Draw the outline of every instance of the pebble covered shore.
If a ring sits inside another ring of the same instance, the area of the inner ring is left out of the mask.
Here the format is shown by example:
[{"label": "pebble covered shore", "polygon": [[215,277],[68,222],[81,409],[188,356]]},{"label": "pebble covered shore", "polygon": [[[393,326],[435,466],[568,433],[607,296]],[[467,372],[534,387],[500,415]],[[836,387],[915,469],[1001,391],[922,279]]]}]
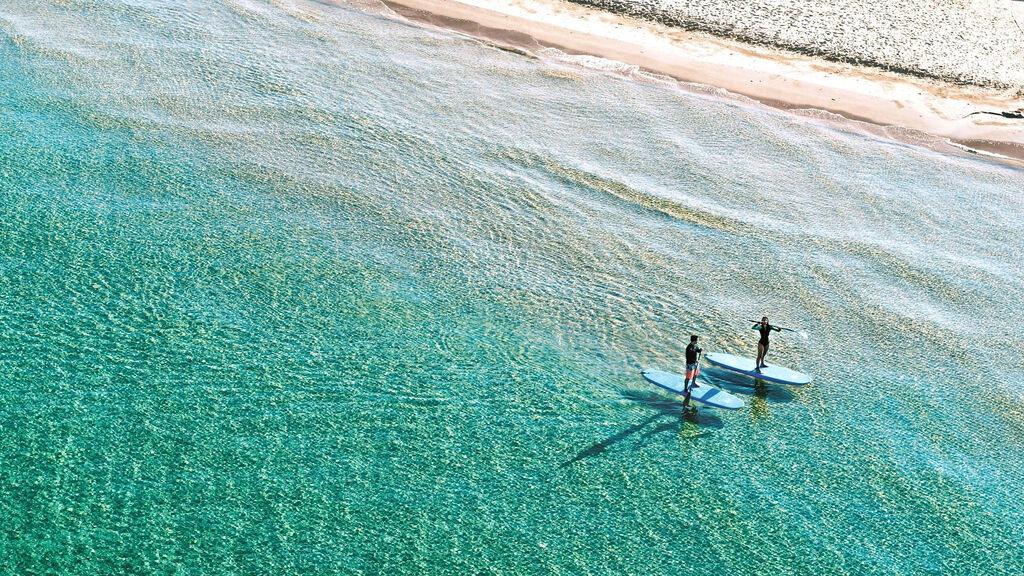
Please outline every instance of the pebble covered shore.
[{"label": "pebble covered shore", "polygon": [[1014,89],[1024,97],[1024,0],[889,0],[882,2],[849,0],[569,0],[576,3],[667,25],[705,32],[746,42],[777,47],[838,61],[856,63],[959,83]]}]

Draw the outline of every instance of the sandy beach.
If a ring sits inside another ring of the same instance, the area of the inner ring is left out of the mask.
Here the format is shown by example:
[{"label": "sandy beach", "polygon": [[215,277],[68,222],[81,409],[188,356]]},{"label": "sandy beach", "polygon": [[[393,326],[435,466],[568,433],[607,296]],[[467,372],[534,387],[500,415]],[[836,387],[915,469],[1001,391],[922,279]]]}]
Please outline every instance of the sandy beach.
[{"label": "sandy beach", "polygon": [[[655,73],[684,82],[716,87],[770,106],[831,122],[839,122],[876,135],[937,148],[954,147],[988,155],[1016,165],[1024,163],[1024,119],[1013,117],[1024,105],[1020,86],[1011,83],[1022,76],[1016,68],[998,67],[979,71],[973,85],[950,71],[946,80],[908,62],[897,71],[842,61],[838,58],[767,46],[627,16],[559,0],[386,0],[386,5],[402,17],[471,35],[501,46],[573,64],[619,72]],[[972,54],[959,59],[962,69],[986,55]],[[1015,9],[1024,12],[1024,3],[1007,2]],[[849,60],[872,61],[853,52]],[[923,51],[928,43],[907,41]],[[854,17],[851,27],[864,24]],[[994,55],[988,60],[1002,62]]]},{"label": "sandy beach", "polygon": [[749,43],[779,48],[832,60],[865,65],[953,82],[1020,90],[1024,84],[1024,4],[1018,0],[891,0],[884,2],[839,2],[827,0],[569,0],[575,3],[689,30],[697,30]]}]

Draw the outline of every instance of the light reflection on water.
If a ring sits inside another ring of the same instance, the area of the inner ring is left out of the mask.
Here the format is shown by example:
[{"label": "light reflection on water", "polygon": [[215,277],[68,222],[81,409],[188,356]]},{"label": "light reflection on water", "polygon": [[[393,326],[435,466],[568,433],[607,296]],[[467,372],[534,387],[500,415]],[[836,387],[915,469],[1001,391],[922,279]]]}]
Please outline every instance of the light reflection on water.
[{"label": "light reflection on water", "polygon": [[[780,115],[582,71],[560,75],[554,65],[349,10],[309,4],[26,3],[0,8],[0,343],[0,427],[0,509],[8,524],[5,572],[236,571],[383,573],[923,573],[1004,573],[1021,564],[1021,383],[1022,203],[1018,170],[845,134]],[[777,335],[770,359],[815,374],[808,388],[755,387],[708,369],[709,381],[745,398],[748,409],[681,419],[678,402],[642,381],[640,368],[679,369],[687,335],[698,331],[710,350],[752,354],[754,337],[744,319],[764,313],[809,335]]]}]

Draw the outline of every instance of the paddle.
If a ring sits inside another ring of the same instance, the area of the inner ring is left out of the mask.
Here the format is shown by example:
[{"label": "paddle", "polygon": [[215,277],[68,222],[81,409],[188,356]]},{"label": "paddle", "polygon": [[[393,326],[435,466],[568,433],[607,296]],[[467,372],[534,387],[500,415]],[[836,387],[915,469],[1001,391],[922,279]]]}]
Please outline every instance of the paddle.
[{"label": "paddle", "polygon": [[[782,331],[797,332],[796,330],[791,329],[772,325],[772,327]],[[757,324],[761,324],[761,321],[757,321],[749,320],[746,322],[750,322],[756,325]]]},{"label": "paddle", "polygon": [[[778,330],[785,331],[796,333],[803,338],[806,339],[808,338],[807,333],[801,330],[796,330],[777,326],[773,326],[773,328],[777,328]],[[760,324],[760,321],[749,320],[746,322],[750,322],[754,324]]]}]

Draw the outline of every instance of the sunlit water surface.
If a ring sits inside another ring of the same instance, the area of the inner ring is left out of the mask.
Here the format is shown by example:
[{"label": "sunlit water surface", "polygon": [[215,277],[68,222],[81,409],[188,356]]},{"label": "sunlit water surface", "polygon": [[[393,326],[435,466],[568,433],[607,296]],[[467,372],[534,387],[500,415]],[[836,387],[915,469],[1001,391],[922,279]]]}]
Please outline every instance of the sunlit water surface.
[{"label": "sunlit water surface", "polygon": [[[1015,574],[1024,563],[1023,203],[1021,170],[844,133],[778,113],[530,58],[349,8],[297,2],[26,1],[0,4],[0,572],[71,574]],[[681,419],[679,401],[639,378],[642,367],[678,370],[689,333],[700,333],[706,349],[751,355],[757,337],[745,320],[765,314],[808,335],[777,334],[769,359],[814,374],[808,387],[752,386],[707,369],[708,378],[748,402],[740,412],[705,410],[693,421]]]}]

